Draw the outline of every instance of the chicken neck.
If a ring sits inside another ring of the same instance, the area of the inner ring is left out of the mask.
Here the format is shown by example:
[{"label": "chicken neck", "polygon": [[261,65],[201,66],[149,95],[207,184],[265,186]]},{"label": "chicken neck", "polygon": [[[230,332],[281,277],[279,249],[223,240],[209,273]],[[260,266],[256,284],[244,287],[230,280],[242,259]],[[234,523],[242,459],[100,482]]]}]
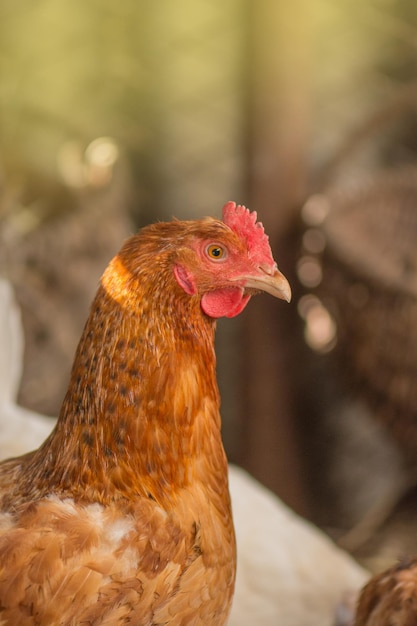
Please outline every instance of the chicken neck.
[{"label": "chicken neck", "polygon": [[167,259],[160,259],[152,271],[131,272],[128,260],[118,255],[111,263],[104,274],[76,353],[68,389],[56,428],[40,449],[28,458],[20,483],[21,492],[32,498],[57,493],[85,501],[105,503],[140,496],[150,497],[166,507],[174,504],[179,491],[193,482],[212,480],[218,491],[227,486],[227,468],[220,433],[219,398],[215,373],[214,322],[201,311],[198,297],[189,297],[176,284]]}]

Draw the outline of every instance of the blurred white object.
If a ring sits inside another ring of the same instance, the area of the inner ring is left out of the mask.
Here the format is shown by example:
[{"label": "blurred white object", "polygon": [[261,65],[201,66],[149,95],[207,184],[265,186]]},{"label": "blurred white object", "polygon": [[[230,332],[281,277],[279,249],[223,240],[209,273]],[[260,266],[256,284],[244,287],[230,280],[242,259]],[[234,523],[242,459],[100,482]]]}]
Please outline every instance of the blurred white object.
[{"label": "blurred white object", "polygon": [[229,478],[238,550],[236,590],[228,626],[250,626],[256,624],[264,626],[332,626],[337,623],[336,614],[338,608],[348,594],[355,594],[363,586],[369,576],[347,553],[337,547],[325,534],[290,510],[273,494],[240,468],[230,466]]},{"label": "blurred white object", "polygon": [[[275,496],[241,469],[231,465],[229,475],[238,549],[237,584],[229,626],[333,626],[337,606],[349,592],[356,593],[369,575],[344,552],[336,547],[323,533],[296,515]],[[20,312],[15,302],[12,289],[8,282],[0,279],[0,459],[23,454],[38,447],[50,433],[56,421],[18,406],[16,400],[22,371],[23,341]]]},{"label": "blurred white object", "polygon": [[17,397],[22,371],[24,342],[21,322],[20,311],[15,301],[12,289],[8,282],[0,279],[0,459],[21,455],[38,447],[50,433],[55,422],[52,418],[45,417],[17,405]]}]

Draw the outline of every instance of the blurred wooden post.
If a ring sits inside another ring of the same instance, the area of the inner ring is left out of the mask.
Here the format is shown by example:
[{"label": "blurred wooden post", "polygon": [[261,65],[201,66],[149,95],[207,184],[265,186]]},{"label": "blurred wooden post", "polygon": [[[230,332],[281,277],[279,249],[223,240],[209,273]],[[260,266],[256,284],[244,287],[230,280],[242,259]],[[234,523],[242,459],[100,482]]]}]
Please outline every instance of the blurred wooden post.
[{"label": "blurred wooden post", "polygon": [[[250,25],[252,38],[249,94],[250,104],[249,189],[250,207],[259,211],[270,238],[272,248],[281,268],[290,279],[294,262],[294,251],[288,249],[288,234],[305,188],[310,106],[309,89],[309,58],[311,51],[308,35],[308,0],[296,0],[290,3],[281,3],[274,0],[252,2]],[[244,317],[243,347],[244,355],[244,400],[242,408],[245,436],[242,463],[259,479],[299,512],[306,513],[308,508],[303,483],[301,454],[297,441],[292,394],[291,369],[289,362],[291,352],[292,316],[296,315],[295,306],[289,309],[287,304],[263,296],[254,300]]]}]

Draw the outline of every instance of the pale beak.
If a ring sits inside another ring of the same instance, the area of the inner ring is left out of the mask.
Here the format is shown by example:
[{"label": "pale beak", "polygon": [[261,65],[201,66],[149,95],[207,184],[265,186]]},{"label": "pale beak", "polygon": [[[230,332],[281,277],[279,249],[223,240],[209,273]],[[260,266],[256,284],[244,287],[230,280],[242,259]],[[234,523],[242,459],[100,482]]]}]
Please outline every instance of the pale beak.
[{"label": "pale beak", "polygon": [[259,272],[241,278],[245,288],[266,292],[273,296],[290,302],[291,298],[291,288],[285,276],[280,272],[276,266],[272,268],[265,265],[259,267]]}]

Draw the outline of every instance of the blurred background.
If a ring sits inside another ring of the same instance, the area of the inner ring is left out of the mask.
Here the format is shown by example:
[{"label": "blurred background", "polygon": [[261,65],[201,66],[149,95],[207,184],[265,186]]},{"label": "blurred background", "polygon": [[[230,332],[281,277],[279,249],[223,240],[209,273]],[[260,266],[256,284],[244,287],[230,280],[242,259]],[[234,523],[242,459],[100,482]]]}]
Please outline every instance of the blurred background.
[{"label": "blurred background", "polygon": [[151,220],[220,215],[222,204],[231,199],[257,210],[269,236],[277,262],[294,287],[292,305],[258,297],[237,320],[219,322],[217,342],[225,444],[230,460],[245,467],[298,512],[313,520],[375,570],[403,551],[414,549],[415,460],[417,456],[417,364],[417,12],[414,0],[293,0],[167,1],[3,0],[0,7],[0,273],[13,283],[22,310],[27,342],[20,404],[43,413],[57,416],[66,387],[73,354],[101,273],[126,236]]}]

